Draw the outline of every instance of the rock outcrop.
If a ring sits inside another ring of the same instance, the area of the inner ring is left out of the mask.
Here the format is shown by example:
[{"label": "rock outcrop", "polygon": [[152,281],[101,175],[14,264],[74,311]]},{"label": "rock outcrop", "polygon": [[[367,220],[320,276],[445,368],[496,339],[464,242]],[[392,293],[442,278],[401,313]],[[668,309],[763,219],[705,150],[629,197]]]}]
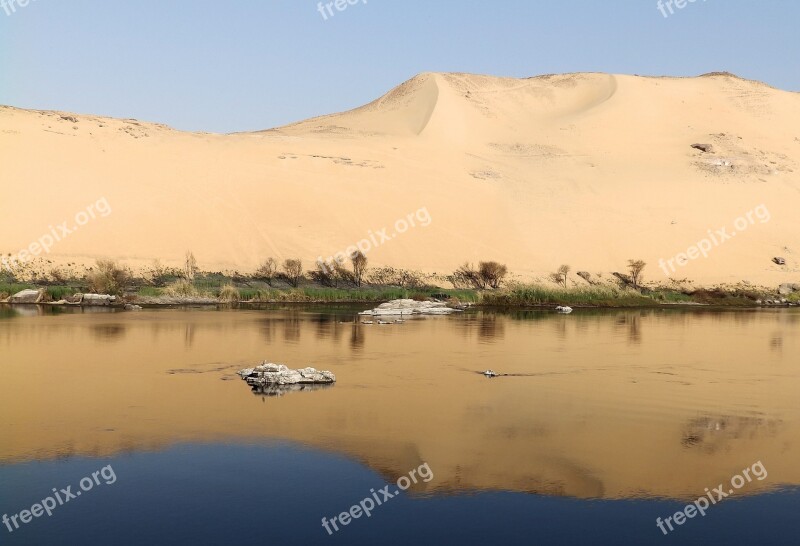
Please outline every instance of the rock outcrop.
[{"label": "rock outcrop", "polygon": [[800,284],[796,283],[784,283],[779,286],[778,291],[779,295],[790,295],[796,292],[800,292]]},{"label": "rock outcrop", "polygon": [[371,316],[394,316],[417,315],[445,315],[461,311],[462,310],[453,308],[442,302],[422,301],[418,301],[410,299],[400,299],[384,303],[374,309],[361,312],[360,315]]},{"label": "rock outcrop", "polygon": [[251,386],[255,388],[270,387],[280,388],[296,386],[332,384],[336,381],[335,375],[329,371],[319,371],[314,368],[309,367],[297,370],[291,369],[284,365],[265,362],[258,366],[241,370],[236,373]]},{"label": "rock outcrop", "polygon": [[44,292],[40,290],[25,289],[15,294],[9,299],[10,303],[19,304],[35,304],[41,302],[44,296]]}]

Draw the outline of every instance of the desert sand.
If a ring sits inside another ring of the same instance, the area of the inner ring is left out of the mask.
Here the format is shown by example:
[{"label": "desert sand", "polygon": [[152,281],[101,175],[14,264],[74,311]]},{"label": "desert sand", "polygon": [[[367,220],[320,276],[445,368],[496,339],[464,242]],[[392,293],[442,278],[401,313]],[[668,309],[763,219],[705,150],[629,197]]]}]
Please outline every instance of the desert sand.
[{"label": "desert sand", "polygon": [[[43,260],[90,265],[97,257],[112,257],[141,268],[157,259],[166,265],[179,265],[187,249],[193,251],[202,270],[251,271],[267,257],[301,257],[308,268],[318,256],[327,257],[385,228],[392,236],[395,222],[424,207],[431,223],[400,233],[367,252],[371,263],[446,274],[464,262],[492,259],[506,263],[517,279],[539,279],[563,263],[600,275],[623,270],[629,258],[647,260],[646,281],[667,281],[658,261],[670,259],[722,227],[735,232],[734,220],[759,207],[769,211],[769,221],[757,220],[710,252],[669,274],[675,279],[691,279],[702,284],[735,283],[743,280],[767,286],[800,281],[800,230],[798,226],[800,143],[800,95],[721,73],[691,78],[647,77],[585,73],[517,79],[461,74],[423,73],[362,108],[261,132],[224,135],[181,132],[159,124],[68,113],[0,107],[0,178],[5,197],[0,203],[1,253],[16,253],[93,203],[104,197],[114,212],[92,220],[55,244]],[[713,154],[690,147],[694,143],[712,144]],[[775,255],[786,258],[785,267],[771,263]]]}]

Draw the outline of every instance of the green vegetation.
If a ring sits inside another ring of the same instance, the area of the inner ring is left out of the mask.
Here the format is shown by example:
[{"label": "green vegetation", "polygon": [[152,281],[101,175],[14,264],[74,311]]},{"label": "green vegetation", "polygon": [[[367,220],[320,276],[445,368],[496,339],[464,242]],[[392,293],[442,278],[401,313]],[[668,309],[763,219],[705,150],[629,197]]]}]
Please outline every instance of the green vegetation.
[{"label": "green vegetation", "polygon": [[610,287],[585,287],[565,289],[561,288],[553,288],[537,285],[518,284],[504,290],[482,293],[481,304],[493,306],[526,306],[549,305],[569,305],[612,306],[619,307],[652,305],[656,302],[652,299],[643,295],[637,291]]},{"label": "green vegetation", "polygon": [[46,291],[48,295],[50,300],[55,301],[59,301],[80,292],[81,291],[73,287],[67,286],[60,286],[56,285],[46,287]]},{"label": "green vegetation", "polygon": [[445,299],[453,299],[463,302],[476,302],[480,299],[477,291],[465,290],[443,290],[435,288],[419,289],[405,289],[397,287],[364,287],[357,289],[348,289],[324,287],[303,287],[298,289],[283,290],[271,288],[258,290],[253,293],[246,289],[240,291],[244,301],[269,302],[318,302],[341,303],[353,302],[376,303],[397,299],[414,299],[423,300],[433,297]]},{"label": "green vegetation", "polygon": [[[571,266],[565,264],[540,284],[507,283],[508,269],[503,263],[481,260],[476,267],[467,262],[447,277],[388,267],[369,268],[366,256],[357,252],[350,256],[351,268],[336,262],[329,264],[317,263],[315,268],[304,273],[300,259],[277,260],[268,257],[252,274],[209,272],[200,269],[192,252],[186,252],[181,268],[164,267],[158,261],[136,278],[125,265],[102,259],[84,275],[71,270],[51,269],[49,275],[42,274],[29,282],[23,282],[12,274],[0,272],[0,301],[24,289],[43,288],[46,292],[44,301],[59,301],[77,292],[96,292],[123,296],[127,301],[176,302],[269,303],[376,304],[396,299],[435,299],[456,304],[468,303],[488,306],[518,308],[563,305],[582,307],[654,307],[665,305],[755,306],[757,300],[774,301],[778,299],[772,291],[746,286],[695,290],[659,287],[642,287],[643,271],[647,265],[641,260],[628,260],[627,273],[614,272],[602,285],[585,271],[579,271],[576,278],[570,278]],[[793,303],[800,303],[799,293],[786,298]],[[439,288],[445,281],[453,285],[454,289]]]},{"label": "green vegetation", "polygon": [[159,297],[163,295],[164,289],[156,287],[150,286],[141,286],[137,292],[137,296],[142,297]]}]

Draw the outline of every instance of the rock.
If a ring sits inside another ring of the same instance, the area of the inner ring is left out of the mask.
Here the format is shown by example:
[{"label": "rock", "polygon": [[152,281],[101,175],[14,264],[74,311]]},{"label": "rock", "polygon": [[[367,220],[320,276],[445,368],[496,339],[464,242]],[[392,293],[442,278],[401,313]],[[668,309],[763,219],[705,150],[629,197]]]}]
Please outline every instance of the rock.
[{"label": "rock", "polygon": [[393,316],[416,315],[444,315],[456,312],[461,312],[461,310],[450,307],[445,303],[441,302],[423,301],[418,301],[411,299],[400,299],[384,303],[374,309],[361,312],[360,315],[373,316],[384,316],[388,315]]},{"label": "rock", "polygon": [[622,284],[627,286],[633,284],[633,281],[631,277],[625,274],[617,272],[613,272],[612,275],[621,281]]},{"label": "rock", "polygon": [[796,285],[788,283],[785,283],[780,285],[778,289],[778,293],[781,295],[790,295],[792,294],[797,290],[794,288]]},{"label": "rock", "polygon": [[241,370],[237,373],[252,387],[275,386],[303,385],[308,384],[333,384],[336,380],[335,375],[329,371],[319,371],[314,368],[309,367],[297,370],[291,369],[284,365],[269,363],[266,362],[258,366]]},{"label": "rock", "polygon": [[574,311],[573,310],[572,308],[568,306],[557,306],[555,310],[560,313],[564,314],[568,314]]},{"label": "rock", "polygon": [[41,302],[44,296],[44,290],[37,290],[27,289],[19,292],[10,297],[10,303],[23,304],[33,304]]},{"label": "rock", "polygon": [[779,265],[785,265],[785,259],[782,257],[774,257],[772,261],[776,264]]},{"label": "rock", "polygon": [[107,295],[101,294],[84,294],[82,300],[82,304],[88,306],[107,306],[112,304],[116,302],[116,296]]},{"label": "rock", "polygon": [[130,311],[138,311],[142,310],[142,307],[138,305],[130,304],[126,304],[125,306],[125,310]]},{"label": "rock", "polygon": [[65,299],[67,303],[72,304],[79,304],[81,303],[83,298],[83,294],[77,293],[78,294],[74,294],[71,296],[67,296]]},{"label": "rock", "polygon": [[696,143],[691,145],[692,148],[699,150],[705,153],[713,153],[714,149],[712,144],[702,143]]}]

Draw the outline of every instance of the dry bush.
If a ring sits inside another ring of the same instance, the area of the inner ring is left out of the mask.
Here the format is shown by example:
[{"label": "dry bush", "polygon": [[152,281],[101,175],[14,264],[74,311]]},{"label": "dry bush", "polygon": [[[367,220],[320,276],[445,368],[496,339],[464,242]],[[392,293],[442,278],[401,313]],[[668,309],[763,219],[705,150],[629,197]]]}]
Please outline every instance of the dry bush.
[{"label": "dry bush", "polygon": [[449,280],[455,289],[469,289],[467,288],[481,289],[485,288],[486,284],[481,277],[480,272],[470,264],[466,262],[462,266],[455,270],[453,274],[449,278]]},{"label": "dry bush", "polygon": [[383,286],[397,286],[403,288],[418,288],[424,286],[423,274],[418,272],[411,271],[390,267],[372,268],[366,277],[371,284]]},{"label": "dry bush", "polygon": [[480,262],[479,267],[478,274],[484,287],[488,286],[489,288],[497,289],[506,277],[508,270],[505,265],[494,261],[487,262]]},{"label": "dry bush", "polygon": [[127,268],[118,266],[115,260],[98,260],[95,267],[88,272],[86,279],[90,292],[113,295],[122,295],[126,285],[130,279],[131,275]]},{"label": "dry bush", "polygon": [[632,284],[634,288],[639,288],[641,282],[643,278],[642,273],[647,264],[642,260],[628,260],[628,267]]},{"label": "dry bush", "polygon": [[303,277],[302,262],[300,259],[285,259],[283,266],[283,273],[288,283],[292,286],[296,288]]},{"label": "dry bush", "polygon": [[240,292],[234,285],[230,284],[226,284],[220,289],[219,299],[224,302],[234,303],[240,301]]},{"label": "dry bush", "polygon": [[314,269],[307,272],[308,275],[314,282],[327,287],[336,287],[337,281],[336,273],[332,271],[328,265],[321,261],[317,261]]},{"label": "dry bush", "polygon": [[364,253],[359,250],[350,255],[350,257],[353,269],[352,275],[354,284],[358,287],[361,287],[366,273],[368,261]]},{"label": "dry bush", "polygon": [[263,264],[259,266],[255,273],[255,278],[263,280],[271,287],[272,283],[278,275],[278,265],[275,259],[270,256]]},{"label": "dry bush", "polygon": [[165,286],[162,294],[171,297],[198,297],[202,295],[198,289],[189,281],[185,279],[179,279]]},{"label": "dry bush", "polygon": [[197,262],[194,255],[191,251],[187,251],[185,258],[183,272],[184,278],[189,281],[193,281],[198,270]]}]

